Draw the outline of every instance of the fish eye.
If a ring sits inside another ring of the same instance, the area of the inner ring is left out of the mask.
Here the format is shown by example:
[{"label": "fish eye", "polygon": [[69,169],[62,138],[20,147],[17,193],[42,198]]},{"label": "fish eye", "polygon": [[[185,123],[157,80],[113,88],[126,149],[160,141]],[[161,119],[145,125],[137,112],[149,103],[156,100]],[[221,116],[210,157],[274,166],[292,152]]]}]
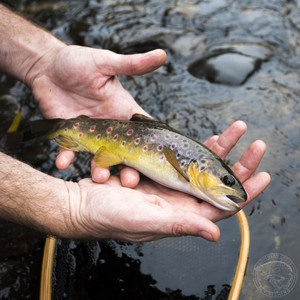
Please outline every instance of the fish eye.
[{"label": "fish eye", "polygon": [[221,180],[225,185],[230,187],[234,185],[235,183],[235,179],[232,175],[228,174],[224,175],[221,179]]}]

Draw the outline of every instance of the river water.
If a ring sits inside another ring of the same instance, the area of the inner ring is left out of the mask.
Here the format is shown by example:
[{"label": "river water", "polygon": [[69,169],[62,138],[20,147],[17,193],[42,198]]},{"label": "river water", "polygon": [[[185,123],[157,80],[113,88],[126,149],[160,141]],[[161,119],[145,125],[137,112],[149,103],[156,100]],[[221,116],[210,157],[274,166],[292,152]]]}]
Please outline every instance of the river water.
[{"label": "river water", "polygon": [[[233,0],[191,1],[128,0],[78,1],[49,1],[15,0],[13,7],[35,22],[43,26],[68,43],[108,49],[123,54],[142,52],[156,48],[162,48],[169,54],[166,64],[153,73],[137,77],[126,76],[120,78],[125,88],[129,90],[139,104],[154,117],[199,140],[204,140],[212,134],[219,134],[234,121],[240,119],[247,123],[248,131],[228,157],[228,162],[233,164],[254,140],[261,139],[267,143],[267,150],[259,170],[265,170],[271,173],[272,181],[267,190],[248,206],[244,210],[248,218],[251,234],[251,243],[248,264],[240,299],[270,299],[255,282],[255,265],[269,253],[279,253],[290,259],[299,274],[300,270],[300,148],[300,1],[241,1]],[[232,278],[213,280],[215,273],[226,273],[226,269],[213,268],[206,276],[211,278],[211,285],[205,283],[206,290],[195,291],[195,285],[189,290],[184,282],[172,285],[167,293],[159,278],[161,274],[142,261],[153,249],[147,246],[117,245],[113,242],[103,244],[95,242],[58,241],[68,258],[68,272],[63,280],[72,282],[76,286],[86,275],[90,280],[74,294],[75,287],[63,291],[63,299],[74,299],[77,292],[81,299],[96,299],[97,279],[105,277],[111,266],[116,267],[110,277],[109,289],[124,288],[124,278],[119,274],[113,279],[113,273],[122,265],[121,270],[142,286],[156,287],[155,292],[148,290],[148,295],[154,295],[158,299],[212,299],[231,282]],[[27,228],[2,222],[0,226],[0,299],[31,299],[37,297],[44,236]],[[0,78],[1,133],[6,130],[21,105],[23,113],[23,123],[40,115],[28,87],[2,74]],[[13,154],[41,170],[54,176],[74,180],[89,176],[87,157],[81,155],[69,171],[61,172],[55,169],[54,162],[58,147],[51,143],[40,144],[19,149]],[[236,252],[239,236],[236,221],[232,218],[220,223],[222,238],[229,251]],[[300,293],[300,284],[294,271],[295,286],[284,292],[282,299],[295,299]],[[212,265],[211,248],[204,242],[201,255]],[[192,269],[192,262],[185,261],[190,264],[193,275],[200,282],[203,277],[203,270]],[[99,284],[99,294],[107,295],[106,299],[118,299],[117,295],[107,294],[104,286]],[[85,264],[90,265],[89,271],[82,271]],[[106,273],[99,272],[101,264]],[[190,239],[187,248],[195,242]],[[226,284],[221,288],[216,286],[221,283]],[[84,258],[85,253],[89,259],[87,263]],[[148,299],[143,296],[135,299]],[[222,251],[215,254],[222,256]],[[195,245],[197,252],[200,246]],[[109,261],[113,255],[115,260]]]}]

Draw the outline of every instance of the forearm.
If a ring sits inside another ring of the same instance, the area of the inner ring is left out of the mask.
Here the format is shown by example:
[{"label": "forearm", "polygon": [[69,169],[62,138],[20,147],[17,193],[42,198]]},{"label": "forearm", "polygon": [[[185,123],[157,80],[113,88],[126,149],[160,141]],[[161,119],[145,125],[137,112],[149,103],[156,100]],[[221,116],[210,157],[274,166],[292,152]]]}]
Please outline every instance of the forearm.
[{"label": "forearm", "polygon": [[59,49],[65,46],[65,44],[46,31],[38,27],[16,14],[15,14],[5,7],[0,4],[0,71],[9,74],[30,85],[30,82],[35,75],[30,73],[35,64],[43,57],[49,53],[54,54],[56,48]]},{"label": "forearm", "polygon": [[44,232],[62,236],[66,236],[71,226],[69,207],[69,191],[64,181],[50,176],[36,170],[29,166],[0,152],[0,218],[19,223],[36,229]]}]

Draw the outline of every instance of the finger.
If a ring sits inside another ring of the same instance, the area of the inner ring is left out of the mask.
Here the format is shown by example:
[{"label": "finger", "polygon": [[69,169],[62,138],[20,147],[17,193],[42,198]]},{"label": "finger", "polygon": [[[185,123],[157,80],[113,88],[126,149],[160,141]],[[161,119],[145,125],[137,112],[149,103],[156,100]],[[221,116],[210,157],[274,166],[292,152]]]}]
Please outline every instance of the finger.
[{"label": "finger", "polygon": [[[181,211],[176,209],[169,208],[169,205],[163,204],[164,200],[158,198],[153,204],[157,207],[149,207],[146,214],[143,215],[143,220],[139,226],[140,230],[143,235],[139,237],[139,241],[148,241],[168,237],[174,237],[190,235],[201,237],[209,241],[218,241],[220,237],[220,231],[217,225],[199,214],[192,212]],[[138,220],[134,220],[135,227]],[[134,213],[132,217],[134,218]]]},{"label": "finger", "polygon": [[250,146],[242,156],[238,162],[234,164],[232,168],[233,172],[237,175],[240,181],[243,182],[253,174],[257,168],[266,150],[266,145],[263,141],[259,140],[258,140],[253,143]]},{"label": "finger", "polygon": [[243,185],[248,194],[248,198],[247,202],[242,204],[241,206],[243,207],[246,205],[255,198],[263,191],[265,190],[268,185],[269,185],[271,180],[271,176],[267,173],[265,172],[261,172],[256,174],[250,178],[246,181],[245,181]]},{"label": "finger", "polygon": [[65,149],[61,148],[57,156],[56,161],[56,167],[61,170],[64,170],[69,167],[69,165],[73,162],[75,157],[75,153],[72,151]]},{"label": "finger", "polygon": [[139,172],[131,168],[123,166],[120,166],[120,179],[123,187],[134,188],[138,185],[140,178]]},{"label": "finger", "polygon": [[141,75],[153,71],[158,68],[165,63],[167,57],[166,52],[160,49],[155,50],[140,54],[124,55],[116,54],[112,52],[110,54],[111,58],[110,59],[110,68],[107,75]]},{"label": "finger", "polygon": [[214,143],[216,143],[219,137],[218,135],[215,135],[213,136],[208,139],[203,143],[206,147],[211,148]]},{"label": "finger", "polygon": [[[152,198],[151,203],[157,207],[156,212],[155,222],[156,230],[154,227],[154,231],[158,232],[166,236],[177,236],[188,235],[199,236],[207,240],[212,241],[218,241],[220,237],[220,231],[217,225],[208,219],[202,216],[200,211],[199,214],[196,209],[190,210],[184,209],[183,205],[181,210],[177,206],[175,202],[170,202],[165,200],[163,195],[161,199],[161,197],[152,195],[151,198]],[[153,219],[153,215],[147,215]]]},{"label": "finger", "polygon": [[226,157],[226,156],[235,145],[242,135],[246,132],[247,128],[247,126],[245,122],[241,121],[236,121],[221,134],[217,140],[213,145],[211,145],[210,149],[223,159]]},{"label": "finger", "polygon": [[109,168],[103,167],[98,166],[93,159],[91,162],[91,170],[92,180],[96,183],[102,183],[106,182],[109,178],[110,176],[110,172]]},{"label": "finger", "polygon": [[207,240],[212,241],[218,241],[220,237],[220,231],[217,225],[205,218],[197,214],[190,212],[184,212],[177,211],[173,217],[172,215],[172,220],[169,220],[169,226],[164,226],[167,230],[168,235],[173,236],[191,235],[195,236],[199,236]]}]

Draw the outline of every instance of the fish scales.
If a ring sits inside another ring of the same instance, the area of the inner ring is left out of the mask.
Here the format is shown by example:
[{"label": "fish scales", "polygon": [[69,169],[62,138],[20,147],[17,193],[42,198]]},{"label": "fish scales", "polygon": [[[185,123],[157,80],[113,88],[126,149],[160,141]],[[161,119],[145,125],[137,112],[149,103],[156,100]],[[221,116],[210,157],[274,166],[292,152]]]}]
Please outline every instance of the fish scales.
[{"label": "fish scales", "polygon": [[[241,184],[229,168],[225,165],[223,161],[202,144],[161,122],[150,120],[140,115],[134,117],[129,121],[102,119],[92,119],[84,116],[74,119],[65,120],[61,119],[38,121],[32,123],[33,133],[53,139],[63,147],[75,151],[85,151],[94,154],[96,163],[102,166],[109,166],[121,163],[134,168],[150,178],[166,186],[195,196],[223,209],[237,211],[240,207],[230,199],[237,198],[244,201],[247,197]],[[225,175],[237,185],[237,189],[232,188],[233,184],[224,184]],[[41,126],[47,122],[47,126]],[[215,185],[210,188],[209,184]],[[219,202],[215,200],[219,198]]]}]

